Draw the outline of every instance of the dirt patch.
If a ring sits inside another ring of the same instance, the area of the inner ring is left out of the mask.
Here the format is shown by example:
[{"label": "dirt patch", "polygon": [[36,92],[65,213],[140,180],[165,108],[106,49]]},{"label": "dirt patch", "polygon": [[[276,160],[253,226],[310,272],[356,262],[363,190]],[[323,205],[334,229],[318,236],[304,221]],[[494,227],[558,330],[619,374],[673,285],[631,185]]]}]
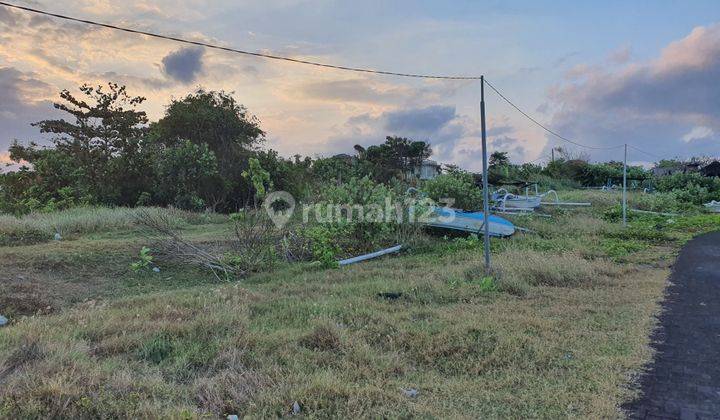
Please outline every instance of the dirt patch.
[{"label": "dirt patch", "polygon": [[0,266],[0,312],[9,318],[26,315],[43,315],[55,312],[72,301],[76,301],[79,296],[88,295],[88,288],[79,283],[70,283],[60,280],[50,272],[19,272],[11,267]]}]

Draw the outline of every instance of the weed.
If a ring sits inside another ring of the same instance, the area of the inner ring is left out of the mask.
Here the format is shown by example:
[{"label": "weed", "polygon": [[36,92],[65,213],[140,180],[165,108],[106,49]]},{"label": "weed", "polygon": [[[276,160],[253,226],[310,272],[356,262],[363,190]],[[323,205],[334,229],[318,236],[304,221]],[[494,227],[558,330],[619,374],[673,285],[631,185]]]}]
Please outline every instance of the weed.
[{"label": "weed", "polygon": [[[663,219],[660,238],[651,219],[635,218],[628,231],[597,216],[608,206],[618,202],[619,194],[582,191],[563,193],[560,198],[598,203],[605,207],[552,212],[554,220],[527,218],[518,223],[539,233],[492,241],[492,273],[486,276],[477,237],[455,240],[433,239],[426,254],[406,253],[401,257],[375,260],[334,270],[309,270],[307,264],[277,264],[272,271],[249,273],[243,283],[219,283],[203,269],[187,268],[187,258],[163,260],[163,275],[141,280],[129,267],[132,254],[146,241],[133,222],[106,236],[77,234],[76,240],[0,249],[0,270],[10,281],[0,283],[3,307],[12,307],[21,287],[33,285],[22,295],[39,294],[33,305],[46,301],[65,309],[45,315],[20,318],[0,334],[0,417],[7,418],[159,418],[224,417],[230,414],[253,418],[283,416],[296,400],[307,417],[472,417],[507,418],[617,417],[617,407],[630,395],[626,389],[628,373],[638,370],[649,357],[648,338],[668,271],[609,260],[616,248],[632,253],[633,244],[644,247],[652,259],[675,251],[680,240],[700,232],[720,227],[720,216],[696,215]],[[193,225],[190,215],[174,227],[189,245],[221,254],[233,250],[216,238],[232,234],[233,223]],[[279,257],[294,253],[299,261],[311,260],[308,237],[277,248]],[[406,398],[400,389],[420,389],[419,398]],[[356,248],[332,249],[334,259],[338,253],[360,251]],[[95,233],[116,225],[108,222]]]},{"label": "weed", "polygon": [[173,350],[173,342],[164,334],[160,334],[153,337],[144,343],[142,345],[138,351],[138,357],[143,360],[156,364],[159,364],[169,357]]},{"label": "weed", "polygon": [[139,260],[132,263],[130,266],[132,270],[137,272],[141,271],[146,270],[150,267],[154,257],[150,253],[151,251],[149,247],[143,246],[139,253]]},{"label": "weed", "polygon": [[647,245],[637,240],[629,239],[606,239],[602,244],[604,250],[607,254],[609,256],[616,259],[626,257],[631,254],[647,248]]},{"label": "weed", "polygon": [[497,286],[494,279],[493,278],[489,276],[484,276],[480,281],[478,285],[479,289],[483,292],[492,292],[497,290]]}]

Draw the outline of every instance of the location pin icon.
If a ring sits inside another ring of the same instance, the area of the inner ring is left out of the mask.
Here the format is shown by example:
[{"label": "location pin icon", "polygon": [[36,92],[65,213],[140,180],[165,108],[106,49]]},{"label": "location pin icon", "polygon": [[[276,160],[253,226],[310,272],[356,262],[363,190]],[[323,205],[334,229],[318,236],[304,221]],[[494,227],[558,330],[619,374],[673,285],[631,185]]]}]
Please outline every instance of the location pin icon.
[{"label": "location pin icon", "polygon": [[282,228],[289,220],[293,214],[296,204],[294,197],[289,193],[285,191],[276,191],[267,195],[263,203],[263,207],[272,221],[278,229]]}]

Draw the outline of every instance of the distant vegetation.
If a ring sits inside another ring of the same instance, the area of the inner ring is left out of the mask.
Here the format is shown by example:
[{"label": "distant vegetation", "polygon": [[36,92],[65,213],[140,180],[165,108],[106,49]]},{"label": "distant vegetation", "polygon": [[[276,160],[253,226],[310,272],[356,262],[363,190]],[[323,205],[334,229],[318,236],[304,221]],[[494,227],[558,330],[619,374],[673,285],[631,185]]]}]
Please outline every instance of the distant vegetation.
[{"label": "distant vegetation", "polygon": [[[276,151],[261,149],[265,136],[258,119],[228,93],[200,89],[182,98],[172,100],[159,121],[149,121],[145,112],[139,109],[146,98],[130,95],[123,86],[110,83],[106,86],[81,86],[79,96],[64,90],[54,107],[68,114],[68,119],[44,120],[34,124],[41,132],[52,136],[51,147],[15,142],[10,148],[11,159],[24,165],[20,170],[0,174],[0,212],[20,215],[35,211],[46,212],[80,206],[171,206],[188,210],[209,210],[226,213],[257,204],[260,196],[271,190],[286,190],[300,200],[315,196],[330,185],[366,178],[375,184],[384,184],[396,189],[418,185],[418,181],[408,174],[432,153],[428,142],[388,136],[383,143],[366,148],[355,146],[356,154],[314,159],[297,155],[290,159],[281,157]],[[560,150],[558,158],[544,166],[529,163],[520,165],[511,164],[506,152],[496,151],[490,158],[490,182],[495,185],[539,182],[545,189],[620,184],[622,176],[622,162],[589,163],[587,158]],[[632,185],[672,194],[677,200],[695,205],[720,197],[720,179],[693,173],[680,173],[667,177],[653,178],[651,171],[632,165],[627,173]],[[456,205],[465,208],[480,208],[481,199],[476,185],[480,183],[480,176],[449,166],[444,174],[424,186],[431,197],[445,195],[456,198]]]}]

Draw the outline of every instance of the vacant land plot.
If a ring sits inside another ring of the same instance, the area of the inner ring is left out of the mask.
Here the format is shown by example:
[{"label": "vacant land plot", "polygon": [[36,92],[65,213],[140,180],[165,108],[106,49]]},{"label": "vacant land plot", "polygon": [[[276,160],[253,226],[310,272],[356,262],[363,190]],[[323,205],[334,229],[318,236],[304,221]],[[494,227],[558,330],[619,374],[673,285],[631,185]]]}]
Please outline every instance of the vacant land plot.
[{"label": "vacant land plot", "polygon": [[[235,282],[220,282],[214,274],[160,254],[153,257],[160,271],[130,269],[143,245],[155,250],[154,241],[142,235],[130,219],[112,224],[112,210],[97,221],[83,225],[64,219],[67,233],[61,241],[48,240],[42,232],[29,242],[23,232],[45,230],[41,222],[0,221],[12,227],[13,236],[0,250],[0,313],[9,317],[12,325],[0,330],[0,417],[184,417],[238,415],[257,417],[291,414],[295,402],[305,416],[440,417],[617,417],[620,405],[632,397],[633,376],[651,356],[646,343],[676,249],[693,234],[720,228],[720,216],[634,217],[626,230],[615,223],[617,197],[599,192],[574,192],[573,200],[590,199],[596,204],[592,209],[552,210],[553,219],[517,218],[517,223],[536,232],[493,241],[493,277],[484,277],[481,240],[434,237],[422,250],[338,269],[323,269],[312,263],[282,264]],[[231,227],[221,216],[177,215],[177,226],[189,240],[199,243],[226,233]]]}]

